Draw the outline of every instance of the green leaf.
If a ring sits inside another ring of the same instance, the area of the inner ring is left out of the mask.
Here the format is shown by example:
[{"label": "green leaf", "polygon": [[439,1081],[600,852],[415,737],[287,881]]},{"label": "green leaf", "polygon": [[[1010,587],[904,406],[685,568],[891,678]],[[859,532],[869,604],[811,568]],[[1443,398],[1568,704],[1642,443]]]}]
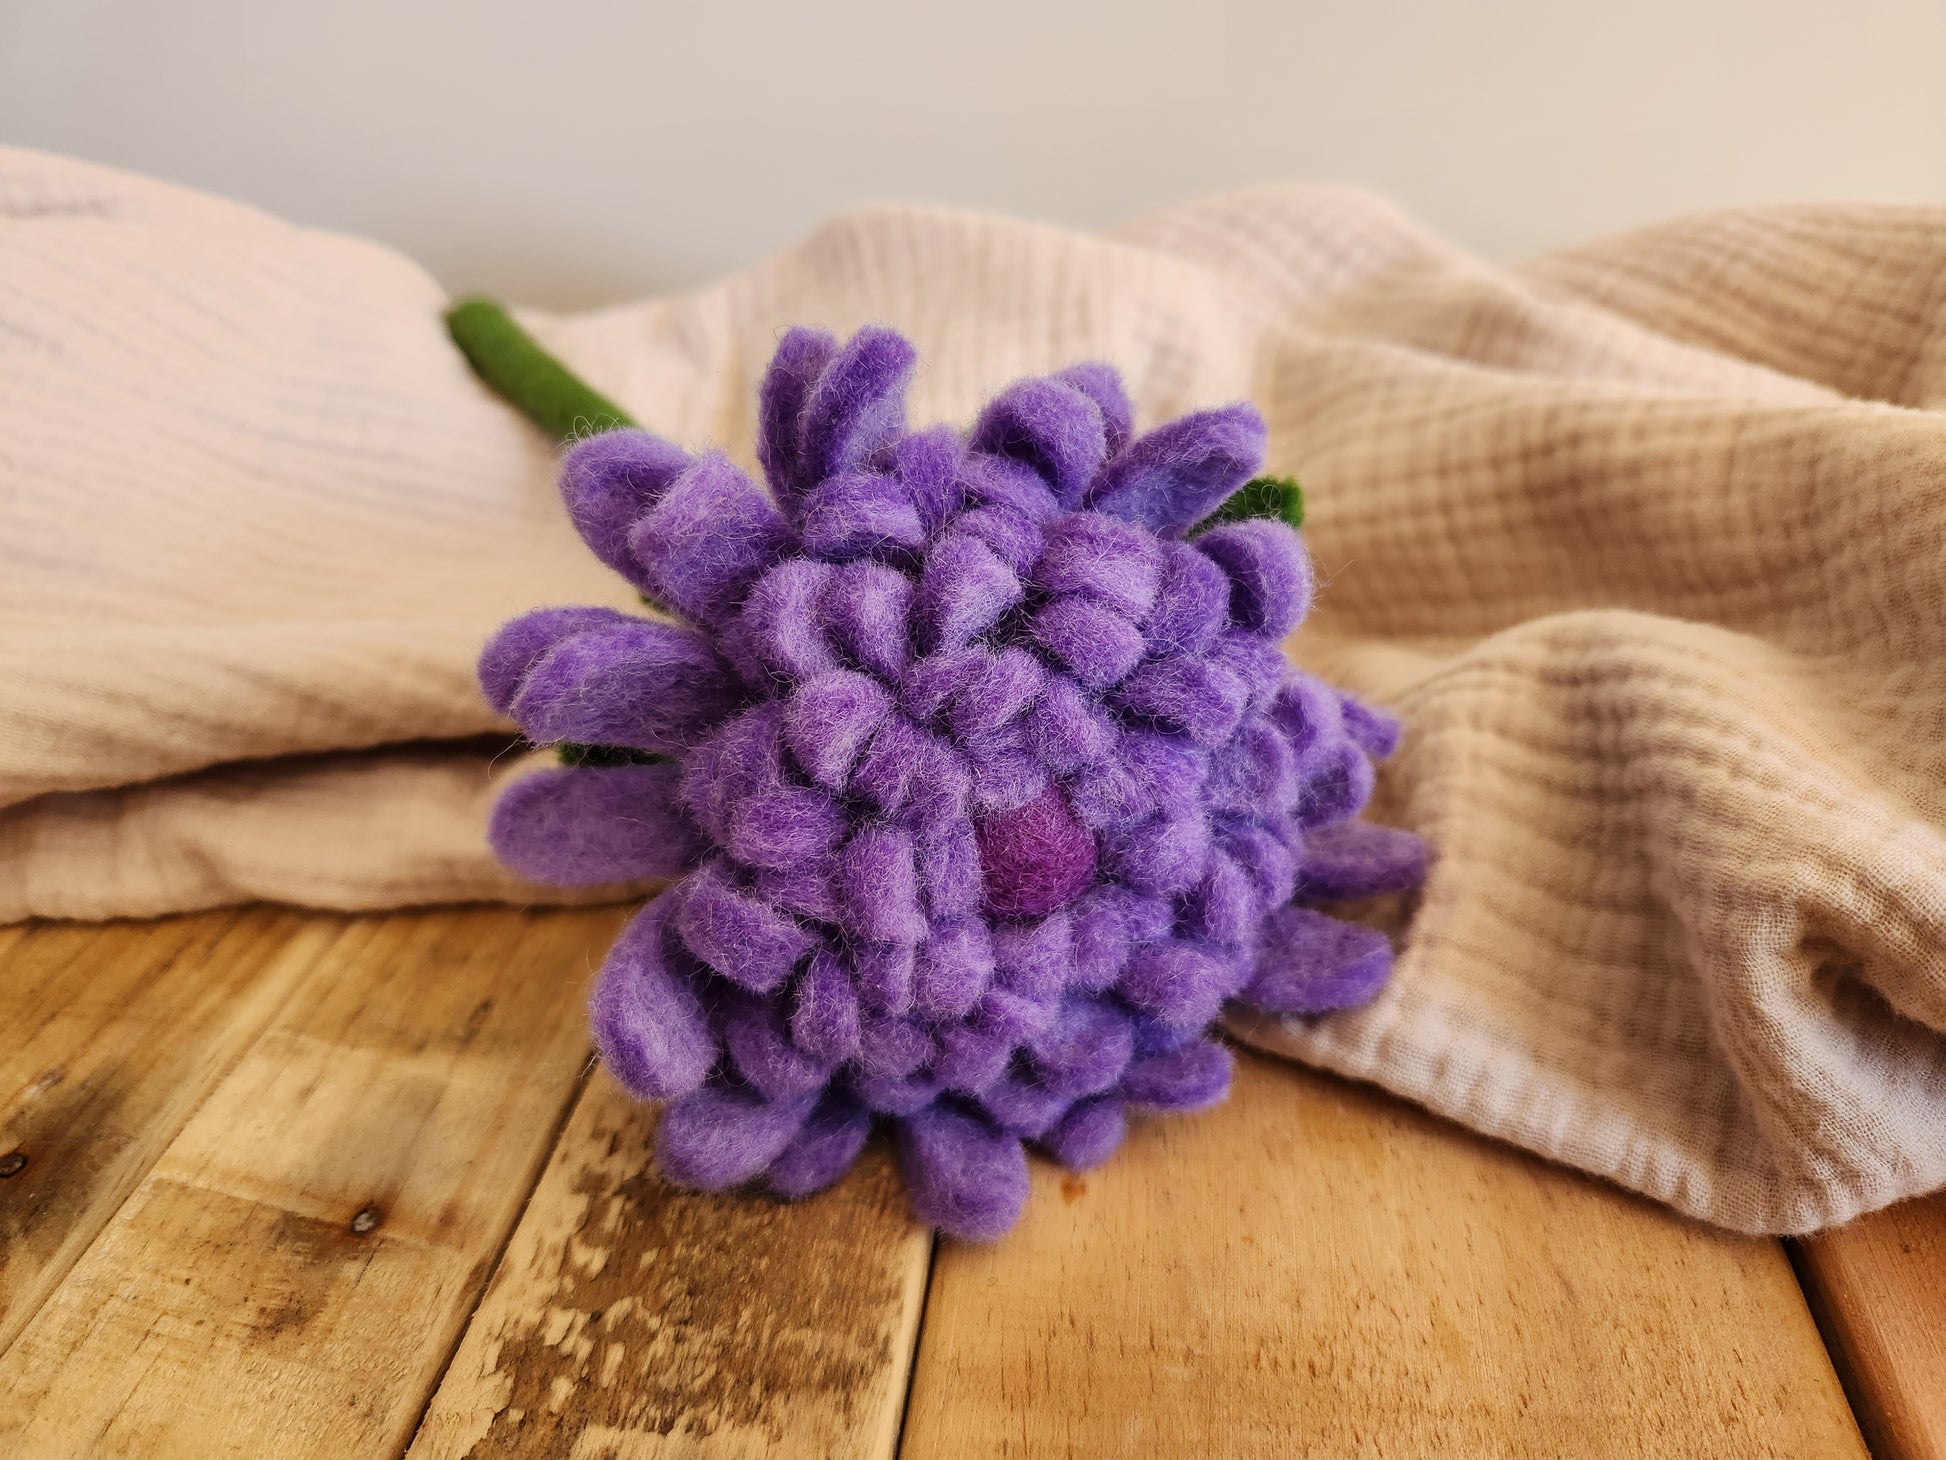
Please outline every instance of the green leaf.
[{"label": "green leaf", "polygon": [[1304,492],[1296,478],[1265,475],[1254,478],[1244,484],[1196,527],[1194,535],[1224,524],[1256,518],[1275,518],[1283,521],[1295,530],[1302,528],[1305,516]]}]

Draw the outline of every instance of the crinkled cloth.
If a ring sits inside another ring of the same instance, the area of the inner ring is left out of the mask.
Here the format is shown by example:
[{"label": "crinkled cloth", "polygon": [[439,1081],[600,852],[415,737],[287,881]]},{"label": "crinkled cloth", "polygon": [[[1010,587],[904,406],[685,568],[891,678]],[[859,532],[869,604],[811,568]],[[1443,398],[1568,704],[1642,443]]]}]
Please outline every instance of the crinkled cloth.
[{"label": "crinkled cloth", "polygon": [[[1462,1121],[1737,1229],[1805,1231],[1946,1182],[1946,225],[1946,210],[1821,206],[1716,214],[1494,270],[1427,236],[1388,206],[1358,192],[1286,187],[1186,206],[1104,238],[926,209],[845,216],[782,256],[696,294],[528,323],[592,382],[677,441],[753,441],[757,377],[784,323],[893,324],[920,347],[914,420],[965,419],[1002,383],[1087,358],[1121,365],[1144,423],[1240,397],[1264,406],[1271,466],[1303,477],[1321,592],[1298,646],[1307,668],[1403,715],[1408,734],[1383,774],[1375,814],[1426,835],[1439,854],[1389,990],[1356,1013],[1238,1028],[1250,1041],[1383,1085]],[[442,292],[416,265],[373,245],[295,228],[227,203],[28,151],[0,151],[0,895],[0,917],[142,915],[263,896],[335,908],[546,895],[495,870],[481,834],[494,780],[518,769],[474,737],[504,729],[471,682],[476,647],[502,619],[534,603],[628,601],[563,517],[545,444],[474,381],[442,333]]]}]

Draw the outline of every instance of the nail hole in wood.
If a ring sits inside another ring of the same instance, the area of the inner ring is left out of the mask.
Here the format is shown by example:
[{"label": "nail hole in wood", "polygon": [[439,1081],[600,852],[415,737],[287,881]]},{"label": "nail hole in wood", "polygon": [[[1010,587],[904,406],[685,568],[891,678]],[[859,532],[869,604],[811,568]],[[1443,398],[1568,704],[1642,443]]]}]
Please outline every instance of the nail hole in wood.
[{"label": "nail hole in wood", "polygon": [[18,1175],[28,1165],[28,1158],[23,1152],[15,1151],[0,1157],[0,1179],[7,1179]]},{"label": "nail hole in wood", "polygon": [[369,1206],[357,1212],[350,1221],[349,1230],[356,1235],[366,1235],[377,1229],[382,1222],[382,1213],[378,1208]]}]

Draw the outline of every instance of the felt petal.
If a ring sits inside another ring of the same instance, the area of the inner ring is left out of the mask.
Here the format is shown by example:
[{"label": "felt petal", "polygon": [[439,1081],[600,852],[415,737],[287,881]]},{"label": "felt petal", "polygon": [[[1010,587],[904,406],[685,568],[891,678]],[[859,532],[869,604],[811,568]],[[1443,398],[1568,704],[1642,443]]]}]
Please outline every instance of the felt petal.
[{"label": "felt petal", "polygon": [[1034,1039],[1028,1051],[1040,1084],[1049,1090],[1073,1098],[1096,1094],[1115,1085],[1134,1052],[1134,1020],[1123,1010],[1107,1000],[1079,996],[1064,1003],[1052,1024]]},{"label": "felt petal", "polygon": [[1062,507],[1074,507],[1106,456],[1106,434],[1101,408],[1087,393],[1066,382],[1050,378],[1028,378],[1006,388],[987,405],[969,436],[973,449],[1020,462],[1040,476]]},{"label": "felt petal", "polygon": [[1201,1028],[1215,1018],[1237,982],[1234,963],[1217,946],[1189,939],[1170,939],[1141,948],[1132,956],[1116,987],[1123,998],[1134,1008],[1166,1026],[1177,1028]]},{"label": "felt petal", "polygon": [[799,767],[816,783],[836,792],[844,786],[863,747],[892,709],[892,697],[876,680],[855,671],[836,670],[798,686],[786,704],[783,734]]},{"label": "felt petal", "polygon": [[646,572],[652,594],[694,623],[713,627],[726,621],[737,609],[747,588],[786,551],[790,541],[789,527],[768,496],[721,452],[702,457],[679,477],[629,535],[629,548]]},{"label": "felt petal", "polygon": [[937,1105],[921,1110],[898,1124],[897,1145],[917,1216],[951,1236],[970,1241],[993,1241],[1012,1228],[1027,1198],[1028,1177],[1025,1153],[1019,1139],[968,1113]]},{"label": "felt petal", "polygon": [[776,681],[803,680],[839,668],[839,657],[817,612],[835,572],[829,564],[801,558],[789,558],[766,571],[749,591],[734,622],[723,636],[725,649],[751,688],[768,691]]},{"label": "felt petal", "polygon": [[959,647],[994,625],[1025,593],[1020,581],[983,541],[967,534],[949,530],[927,553],[914,605],[921,645],[927,653]]},{"label": "felt petal", "polygon": [[1148,1056],[1130,1065],[1117,1092],[1132,1105],[1145,1108],[1180,1113],[1208,1108],[1220,1102],[1229,1092],[1234,1060],[1227,1049],[1212,1040],[1198,1039],[1171,1051]]},{"label": "felt petal", "polygon": [[702,850],[694,829],[678,809],[679,770],[670,764],[545,769],[514,781],[501,795],[491,814],[488,835],[496,856],[520,877],[561,886],[584,886],[680,875]]},{"label": "felt petal", "polygon": [[899,333],[881,326],[868,326],[858,331],[835,356],[814,387],[804,410],[800,486],[806,490],[832,476],[871,468],[875,455],[898,435],[904,424],[904,395],[917,358],[913,346]]},{"label": "felt petal", "polygon": [[1265,919],[1252,977],[1241,996],[1243,1002],[1269,1013],[1311,1015],[1364,1003],[1376,995],[1388,977],[1393,959],[1390,945],[1382,934],[1360,925],[1342,922],[1307,907],[1285,906]]},{"label": "felt petal", "polygon": [[1133,407],[1118,371],[1112,365],[1097,361],[1086,361],[1070,366],[1058,372],[1053,378],[1074,388],[1090,398],[1101,413],[1105,434],[1106,451],[1111,456],[1119,454],[1128,443],[1133,431]]},{"label": "felt petal", "polygon": [[596,980],[590,1003],[592,1032],[599,1054],[617,1080],[637,1098],[660,1100],[678,1098],[699,1088],[716,1062],[719,1049],[689,976],[671,961],[667,936],[673,899],[665,893],[638,912],[611,949]]},{"label": "felt petal", "polygon": [[815,940],[792,917],[736,889],[720,861],[711,860],[681,884],[675,925],[689,951],[729,980],[754,993],[769,993],[781,987]]},{"label": "felt petal", "polygon": [[904,484],[894,476],[876,473],[851,472],[829,478],[809,491],[802,505],[801,532],[806,551],[832,562],[867,556],[883,557],[913,552],[923,545],[927,532]]},{"label": "felt petal", "polygon": [[868,559],[846,564],[838,570],[823,600],[822,610],[833,639],[859,666],[888,683],[896,682],[905,670],[911,651],[908,629],[908,611],[913,591],[912,581],[896,569]]},{"label": "felt petal", "polygon": [[1222,569],[1230,581],[1229,614],[1231,621],[1250,632],[1278,640],[1293,629],[1309,611],[1315,587],[1312,565],[1298,533],[1280,520],[1259,518],[1220,526],[1197,537],[1197,548]]},{"label": "felt petal", "polygon": [[1150,528],[1160,536],[1178,536],[1210,513],[1248,479],[1261,463],[1268,435],[1262,417],[1253,404],[1241,403],[1182,416],[1140,437],[1104,467],[1090,491],[1085,505]]},{"label": "felt petal", "polygon": [[1340,693],[1339,697],[1347,733],[1374,759],[1384,760],[1396,750],[1402,732],[1402,725],[1398,718],[1368,705],[1351,695]]},{"label": "felt petal", "polygon": [[697,741],[734,708],[738,697],[728,667],[705,638],[689,630],[650,620],[626,619],[620,623],[589,629],[561,640],[536,663],[524,679],[508,711],[531,740],[544,744],[566,741],[658,751],[678,750]]},{"label": "felt petal", "polygon": [[788,1101],[824,1090],[831,1072],[831,1064],[798,1048],[791,1039],[776,1001],[739,996],[730,1001],[723,1019],[722,1041],[738,1074],[754,1090],[769,1101]]},{"label": "felt petal", "polygon": [[677,1185],[708,1191],[724,1190],[754,1179],[781,1156],[804,1125],[814,1103],[807,1099],[775,1103],[729,1087],[708,1086],[668,1105],[656,1135],[657,1164],[664,1175]]},{"label": "felt petal", "polygon": [[797,999],[790,1020],[792,1042],[809,1054],[834,1063],[851,1057],[858,1052],[861,1028],[858,995],[853,979],[836,952],[827,947],[816,950],[797,984]]},{"label": "felt petal", "polygon": [[1114,700],[1133,716],[1168,731],[1184,733],[1203,746],[1222,744],[1235,729],[1248,703],[1248,686],[1237,675],[1219,665],[1193,658],[1151,660],[1130,673],[1117,688]]},{"label": "felt petal", "polygon": [[820,378],[838,351],[838,341],[827,330],[798,326],[784,332],[760,385],[757,455],[774,498],[791,510],[811,483],[806,481],[802,453],[802,438],[804,411]]},{"label": "felt petal", "polygon": [[1307,837],[1296,889],[1298,897],[1339,900],[1360,898],[1406,890],[1424,882],[1428,858],[1426,843],[1407,831],[1360,821],[1346,821],[1316,829]]},{"label": "felt petal", "polygon": [[1195,546],[1181,541],[1161,543],[1161,568],[1155,600],[1144,626],[1150,652],[1159,658],[1197,656],[1204,651],[1226,624],[1231,588],[1227,574]]},{"label": "felt petal", "polygon": [[606,431],[579,441],[565,454],[559,486],[570,518],[580,535],[599,559],[641,589],[650,587],[644,569],[629,547],[629,535],[681,473],[693,465],[693,459],[679,447],[642,429],[626,428]]},{"label": "felt petal", "polygon": [[1367,756],[1355,743],[1347,739],[1339,742],[1330,755],[1304,779],[1296,810],[1297,820],[1307,830],[1346,820],[1357,815],[1369,801],[1375,786],[1375,770]]},{"label": "felt petal", "polygon": [[477,674],[485,697],[495,711],[506,716],[529,673],[552,648],[567,638],[591,630],[644,622],[637,617],[606,607],[561,606],[534,610],[507,622],[494,632],[479,656]]},{"label": "felt petal", "polygon": [[1093,512],[1076,512],[1056,520],[1045,533],[1044,547],[1033,571],[1034,583],[1049,595],[1082,594],[1099,600],[1132,620],[1139,620],[1152,606],[1160,584],[1161,547],[1151,534],[1116,518]]},{"label": "felt petal", "polygon": [[962,490],[958,479],[966,449],[958,432],[946,424],[909,434],[900,441],[895,452],[895,468],[927,534],[935,532],[962,504]]},{"label": "felt petal", "polygon": [[1041,1142],[1051,1157],[1069,1170],[1084,1171],[1100,1165],[1120,1146],[1126,1135],[1127,1124],[1122,1101],[1111,1097],[1097,1097],[1076,1103],[1053,1129],[1043,1136]]},{"label": "felt petal", "polygon": [[1087,688],[1098,690],[1115,684],[1131,672],[1143,657],[1145,646],[1142,632],[1123,615],[1091,598],[1073,595],[1052,599],[1035,612],[1030,629],[1041,647]]},{"label": "felt petal", "polygon": [[764,1173],[765,1183],[779,1196],[790,1199],[803,1197],[832,1185],[852,1167],[870,1135],[872,1113],[844,1091],[833,1091],[820,1101],[788,1147]]}]

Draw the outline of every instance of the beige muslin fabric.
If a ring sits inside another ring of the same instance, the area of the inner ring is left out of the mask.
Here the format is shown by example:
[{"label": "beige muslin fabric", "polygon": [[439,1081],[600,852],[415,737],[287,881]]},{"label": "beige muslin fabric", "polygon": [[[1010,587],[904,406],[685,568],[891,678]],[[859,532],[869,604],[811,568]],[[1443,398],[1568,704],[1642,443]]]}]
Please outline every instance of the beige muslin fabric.
[{"label": "beige muslin fabric", "polygon": [[[1946,1181],[1946,210],[1822,207],[1705,216],[1503,270],[1481,265],[1359,192],[1283,187],[1183,207],[1104,238],[927,209],[860,212],[709,290],[571,317],[532,317],[536,330],[601,387],[677,440],[749,446],[756,379],[781,325],[894,323],[922,350],[914,416],[962,419],[1008,378],[1090,356],[1122,366],[1146,420],[1245,395],[1266,409],[1273,465],[1306,481],[1323,591],[1293,653],[1402,715],[1410,728],[1375,810],[1428,836],[1439,854],[1388,991],[1370,1008],[1321,1021],[1240,1025],[1250,1040],[1391,1088],[1464,1122],[1737,1229],[1806,1231]],[[565,528],[535,434],[475,384],[442,337],[440,290],[414,265],[378,246],[292,227],[231,204],[41,154],[0,151],[0,917],[145,914],[263,896],[335,908],[545,895],[494,870],[479,840],[497,757],[469,672],[476,645],[501,617],[542,601],[628,601]]]}]

